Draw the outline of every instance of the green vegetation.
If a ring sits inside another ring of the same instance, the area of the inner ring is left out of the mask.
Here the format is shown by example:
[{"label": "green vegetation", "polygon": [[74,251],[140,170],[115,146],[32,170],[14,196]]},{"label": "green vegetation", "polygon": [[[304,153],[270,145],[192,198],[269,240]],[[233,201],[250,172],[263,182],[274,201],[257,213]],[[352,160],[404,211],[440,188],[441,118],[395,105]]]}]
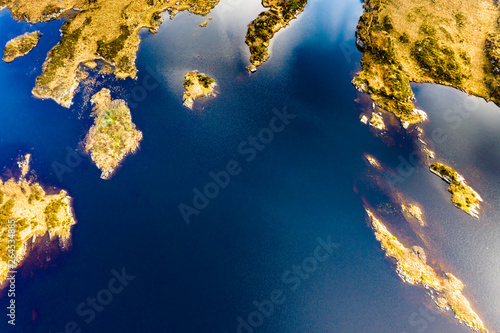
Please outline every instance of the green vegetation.
[{"label": "green vegetation", "polygon": [[251,55],[250,61],[253,66],[259,66],[268,59],[269,55],[268,46],[275,33],[284,27],[293,19],[304,10],[308,0],[289,1],[267,0],[263,0],[263,6],[270,8],[269,10],[260,14],[250,25],[247,32],[246,42],[250,49]]},{"label": "green vegetation", "polygon": [[[4,183],[0,179],[0,191],[2,199],[0,203],[0,284],[2,284],[12,263],[13,258],[20,259],[14,263],[13,267],[17,266],[24,255],[24,244],[34,237],[43,235],[49,232],[51,236],[58,236],[62,242],[70,237],[70,230],[75,221],[68,209],[69,198],[65,191],[52,195],[47,195],[40,185],[23,179],[19,180],[10,179]],[[19,165],[24,177],[26,169],[29,170],[29,166]],[[24,161],[30,161],[26,156]]]},{"label": "green vegetation", "polygon": [[50,4],[46,6],[42,12],[42,16],[47,17],[49,17],[53,15],[58,14],[62,11],[62,8],[59,7],[52,4]]},{"label": "green vegetation", "polygon": [[13,17],[19,20],[34,22],[48,21],[67,15],[64,25],[61,29],[62,36],[60,41],[49,53],[43,67],[43,73],[37,78],[35,87],[32,92],[36,97],[44,99],[52,99],[65,107],[70,107],[75,92],[80,82],[88,76],[83,71],[82,64],[87,64],[102,58],[112,69],[107,72],[121,79],[136,77],[137,69],[135,65],[136,55],[140,41],[139,30],[146,28],[155,33],[162,21],[162,12],[169,11],[172,18],[177,12],[186,11],[200,15],[206,15],[218,4],[220,0],[181,0],[173,2],[152,0],[142,1],[132,1],[110,0],[103,1],[89,0],[41,0],[37,1],[27,0],[1,0],[4,5],[11,10]]},{"label": "green vegetation", "polygon": [[37,184],[33,184],[35,185],[31,186],[31,193],[29,197],[28,198],[28,203],[32,204],[31,203],[35,200],[38,201],[42,200],[42,195],[44,194],[43,189]]},{"label": "green vegetation", "polygon": [[429,76],[437,82],[445,82],[457,87],[461,87],[464,75],[460,65],[456,58],[455,52],[449,47],[439,45],[436,39],[432,37],[426,37],[425,39],[415,42],[412,53],[421,69],[428,73]]},{"label": "green vegetation", "polygon": [[[49,53],[49,60],[46,64],[45,68],[41,75],[37,77],[34,91],[38,91],[42,96],[48,93],[47,88],[48,85],[56,80],[59,73],[59,69],[63,67],[73,59],[75,55],[75,49],[83,31],[83,27],[69,33],[68,25],[64,25],[61,29],[63,37],[59,43]],[[66,87],[60,87],[58,85],[55,89],[63,89]]]},{"label": "green vegetation", "polygon": [[488,74],[485,78],[485,83],[489,89],[491,94],[495,100],[500,100],[500,81],[499,77],[500,71],[500,35],[490,34],[486,41],[486,56],[488,60],[489,64],[486,68]]},{"label": "green vegetation", "polygon": [[129,108],[123,100],[112,100],[109,89],[103,89],[93,96],[92,100],[96,105],[93,115],[96,118],[94,124],[89,131],[84,141],[85,150],[91,154],[92,159],[102,172],[101,178],[106,179],[110,178],[125,156],[136,151],[142,138],[142,133],[133,124]]},{"label": "green vegetation", "polygon": [[193,82],[189,79],[185,79],[183,86],[186,89],[190,88],[189,87],[193,85]]},{"label": "green vegetation", "polygon": [[425,0],[418,2],[412,2],[400,0],[364,0],[364,12],[359,21],[357,29],[357,45],[363,53],[362,68],[353,82],[357,89],[370,95],[375,104],[397,116],[405,127],[423,121],[422,115],[414,111],[413,96],[409,82],[423,82],[438,83],[462,89],[476,95],[500,102],[500,82],[498,78],[500,53],[498,37],[500,30],[497,23],[499,11],[492,3],[485,0],[476,0],[460,3],[461,12],[456,12],[456,3],[445,0]]},{"label": "green vegetation", "polygon": [[14,206],[15,202],[14,198],[10,199],[4,204],[0,207],[0,227],[2,228],[6,227],[8,222],[12,217],[12,209]]},{"label": "green vegetation", "polygon": [[200,74],[198,74],[197,77],[200,84],[204,87],[208,89],[212,83],[216,82],[215,81],[214,79],[204,75]]},{"label": "green vegetation", "polygon": [[4,52],[3,61],[10,62],[29,53],[37,46],[42,35],[39,31],[34,31],[36,32],[26,33],[11,40],[5,45]]},{"label": "green vegetation", "polygon": [[97,53],[107,60],[111,62],[115,62],[115,59],[120,51],[124,48],[125,43],[132,33],[127,25],[120,25],[121,34],[116,38],[108,43],[106,43],[100,39],[97,43]]},{"label": "green vegetation", "polygon": [[44,211],[46,222],[49,228],[54,228],[60,225],[60,221],[58,217],[59,214],[61,209],[65,209],[66,207],[66,203],[64,202],[64,198],[60,198],[58,199],[54,199],[49,202]]}]

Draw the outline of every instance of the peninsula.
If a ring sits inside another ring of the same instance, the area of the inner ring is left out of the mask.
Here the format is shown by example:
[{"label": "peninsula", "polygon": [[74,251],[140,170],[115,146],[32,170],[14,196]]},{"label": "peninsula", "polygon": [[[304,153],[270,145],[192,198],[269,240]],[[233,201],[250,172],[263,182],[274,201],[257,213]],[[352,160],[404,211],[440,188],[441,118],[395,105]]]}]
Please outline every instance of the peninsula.
[{"label": "peninsula", "polygon": [[446,0],[425,0],[417,2],[398,0],[364,0],[364,12],[359,21],[356,34],[358,48],[363,52],[362,69],[352,81],[357,89],[370,95],[375,104],[397,116],[405,127],[423,121],[422,115],[413,106],[414,96],[409,82],[425,83],[437,83],[450,86],[493,101],[500,105],[500,82],[497,75],[500,71],[500,31],[497,22],[500,12],[495,0],[450,1]]},{"label": "peninsula", "polygon": [[71,107],[74,93],[80,82],[86,76],[81,73],[84,69],[82,65],[99,59],[103,60],[113,67],[113,73],[118,78],[135,78],[137,70],[135,65],[136,55],[139,43],[139,31],[144,28],[148,28],[152,32],[156,32],[162,22],[162,13],[168,11],[172,17],[181,11],[186,10],[199,15],[206,15],[218,4],[219,0],[175,0],[162,1],[154,0],[148,1],[126,0],[64,0],[60,1],[52,0],[41,0],[36,2],[28,0],[0,0],[0,8],[9,8],[15,19],[34,23],[48,21],[59,18],[67,17],[64,24],[61,28],[62,37],[58,44],[52,48],[45,61],[42,74],[37,78],[33,93],[36,97],[44,99],[52,99],[64,107]]},{"label": "peninsula", "polygon": [[142,132],[136,129],[135,125],[132,121],[130,110],[124,100],[112,100],[109,89],[104,89],[94,95],[91,101],[95,106],[92,114],[95,118],[94,124],[90,129],[84,140],[84,148],[87,153],[90,153],[92,160],[101,171],[101,179],[110,179],[126,156],[137,151],[139,144],[142,139]]},{"label": "peninsula", "polygon": [[365,209],[375,232],[376,238],[380,243],[387,256],[395,260],[398,274],[405,282],[416,285],[420,285],[426,288],[433,299],[437,306],[443,310],[447,310],[451,308],[455,315],[460,321],[474,330],[486,332],[486,329],[482,321],[472,308],[468,300],[462,293],[464,285],[460,280],[450,273],[439,274],[436,270],[426,263],[427,259],[424,251],[421,247],[415,246],[411,248],[405,247],[369,209]]},{"label": "peninsula", "polygon": [[72,212],[71,202],[72,198],[63,190],[56,194],[47,194],[40,184],[26,179],[29,168],[30,155],[26,156],[19,164],[21,171],[21,176],[18,180],[13,178],[4,182],[0,179],[0,286],[4,282],[9,271],[13,270],[21,264],[28,252],[28,245],[35,240],[37,236],[42,236],[48,233],[51,239],[57,237],[63,246],[70,239],[71,228],[76,222]]},{"label": "peninsula", "polygon": [[291,20],[292,20],[304,10],[308,0],[262,0],[262,5],[270,10],[260,13],[258,16],[249,26],[246,37],[246,42],[250,49],[251,55],[250,59],[251,65],[246,68],[250,71],[255,72],[257,67],[259,66],[269,58],[269,51],[268,49],[270,41],[278,31],[287,26]]},{"label": "peninsula", "polygon": [[459,174],[453,169],[450,167],[440,163],[435,163],[430,166],[430,171],[440,177],[449,184],[448,190],[452,195],[451,200],[456,207],[461,209],[470,215],[476,218],[479,218],[479,214],[480,204],[483,200],[479,194],[466,184],[464,177]]},{"label": "peninsula", "polygon": [[22,35],[14,38],[7,43],[4,49],[4,55],[2,60],[9,63],[16,59],[25,55],[32,51],[38,44],[39,40],[42,35],[39,31],[35,31],[30,33],[29,32]]},{"label": "peninsula", "polygon": [[183,96],[184,106],[185,106],[191,109],[193,108],[194,100],[201,97],[210,96],[216,96],[215,88],[217,84],[214,79],[207,76],[203,73],[198,73],[200,72],[196,71],[186,73],[185,76],[184,87],[186,91]]}]

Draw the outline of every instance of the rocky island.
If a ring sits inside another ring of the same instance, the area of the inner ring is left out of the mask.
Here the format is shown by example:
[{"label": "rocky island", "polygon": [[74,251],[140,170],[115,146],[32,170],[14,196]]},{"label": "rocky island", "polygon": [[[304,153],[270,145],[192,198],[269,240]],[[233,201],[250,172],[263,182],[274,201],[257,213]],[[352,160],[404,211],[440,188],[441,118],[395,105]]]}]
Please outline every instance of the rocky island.
[{"label": "rocky island", "polygon": [[207,76],[203,73],[200,73],[197,71],[185,73],[184,87],[186,91],[183,96],[184,106],[185,106],[191,109],[193,108],[194,100],[201,97],[210,96],[216,96],[215,88],[217,84],[214,79]]},{"label": "rocky island", "polygon": [[479,218],[479,214],[480,204],[483,200],[479,194],[466,184],[465,179],[453,169],[450,167],[440,163],[435,163],[430,166],[430,171],[443,179],[449,184],[448,190],[452,195],[452,199],[453,204],[475,218]]},{"label": "rocky island", "polygon": [[84,140],[84,148],[87,153],[90,153],[92,160],[102,172],[101,179],[110,179],[126,156],[137,151],[139,144],[142,139],[142,132],[136,129],[135,125],[132,121],[130,110],[124,100],[112,100],[109,89],[104,89],[94,95],[91,101],[95,105],[93,115],[95,118],[94,124],[90,129]]},{"label": "rocky island", "polygon": [[424,219],[423,215],[423,211],[422,207],[417,204],[403,203],[401,206],[401,211],[403,214],[406,220],[410,220],[408,219],[413,218],[419,223],[419,225],[423,227],[427,225],[427,224]]},{"label": "rocky island", "polygon": [[19,163],[21,171],[21,177],[17,179],[12,178],[4,182],[0,179],[0,286],[4,282],[9,271],[14,270],[21,264],[28,252],[28,245],[35,241],[35,239],[48,233],[51,239],[57,237],[63,246],[70,240],[71,228],[76,222],[72,212],[71,197],[63,190],[56,194],[47,194],[40,184],[26,179],[29,168],[29,155]]},{"label": "rocky island", "polygon": [[421,247],[415,246],[409,248],[405,247],[369,209],[366,209],[369,219],[374,230],[376,238],[380,243],[387,256],[396,261],[397,273],[405,282],[416,285],[420,285],[426,288],[436,304],[443,310],[447,310],[451,309],[459,320],[466,325],[475,330],[483,332],[487,332],[482,320],[472,308],[468,299],[464,296],[462,292],[464,285],[460,280],[450,273],[439,274],[434,268],[427,264],[427,259],[424,251]]},{"label": "rocky island", "polygon": [[454,1],[442,0],[427,0],[416,2],[397,0],[364,0],[364,11],[357,28],[357,46],[363,52],[362,69],[352,82],[360,91],[368,93],[376,104],[382,108],[395,114],[405,126],[422,122],[422,116],[413,106],[414,96],[409,82],[426,83],[437,83],[457,88],[474,95],[489,99],[500,104],[500,84],[498,80],[500,52],[500,36],[497,22],[500,12],[495,0],[475,0],[458,3]]},{"label": "rocky island", "polygon": [[262,5],[270,10],[261,13],[249,26],[246,37],[246,42],[250,49],[251,55],[250,61],[251,65],[246,68],[251,72],[255,72],[257,67],[267,60],[269,56],[268,48],[270,41],[278,31],[287,26],[291,20],[292,20],[304,10],[308,0],[262,0]]},{"label": "rocky island", "polygon": [[25,55],[32,51],[38,44],[39,41],[42,34],[38,31],[34,31],[36,32],[26,33],[20,36],[14,38],[7,43],[4,49],[3,61],[9,63],[16,59]]}]

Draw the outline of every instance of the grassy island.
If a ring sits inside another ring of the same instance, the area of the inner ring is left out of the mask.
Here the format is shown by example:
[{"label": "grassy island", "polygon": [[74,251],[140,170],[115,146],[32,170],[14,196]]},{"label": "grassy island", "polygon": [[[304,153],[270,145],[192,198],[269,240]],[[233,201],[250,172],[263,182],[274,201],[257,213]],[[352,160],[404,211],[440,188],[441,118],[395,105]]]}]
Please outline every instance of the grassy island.
[{"label": "grassy island", "polygon": [[184,87],[186,91],[183,96],[184,106],[192,109],[195,99],[206,96],[216,96],[215,90],[216,84],[215,80],[209,77],[204,74],[197,71],[189,72],[185,75]]},{"label": "grassy island", "polygon": [[62,36],[60,41],[49,53],[43,66],[43,73],[37,78],[33,93],[36,97],[44,99],[52,99],[66,108],[71,106],[74,93],[80,82],[85,76],[81,72],[85,68],[81,65],[98,59],[102,59],[112,66],[114,75],[119,78],[135,78],[137,70],[135,64],[136,54],[140,40],[138,33],[142,28],[147,28],[152,32],[156,32],[162,21],[162,13],[168,11],[172,17],[180,11],[189,11],[195,14],[206,15],[218,4],[220,0],[189,0],[169,1],[149,0],[145,1],[129,0],[41,0],[37,1],[27,0],[0,0],[0,8],[9,8],[15,19],[36,23],[63,17],[68,17],[61,29]]},{"label": "grassy island", "polygon": [[7,43],[4,49],[4,55],[2,60],[8,63],[31,52],[38,44],[39,41],[42,34],[38,31],[34,31],[36,32],[26,33],[20,36],[14,38]]},{"label": "grassy island", "polygon": [[95,106],[93,114],[95,118],[94,124],[90,129],[84,140],[84,148],[86,152],[90,154],[93,161],[102,172],[101,179],[109,179],[126,156],[138,150],[139,143],[142,139],[142,132],[136,129],[135,125],[132,121],[130,110],[124,100],[112,100],[109,89],[103,89],[92,97],[92,102]]},{"label": "grassy island", "polygon": [[444,310],[451,308],[460,321],[471,328],[478,331],[486,332],[486,329],[480,317],[475,313],[466,297],[462,293],[464,285],[460,280],[450,273],[439,274],[436,270],[426,263],[427,259],[424,251],[421,247],[415,246],[411,248],[405,247],[369,209],[366,209],[369,218],[375,233],[376,238],[387,255],[396,261],[397,272],[404,281],[411,284],[424,286],[427,290],[437,305]]},{"label": "grassy island", "polygon": [[249,26],[246,37],[246,42],[249,46],[251,54],[250,60],[251,64],[248,69],[253,72],[264,62],[268,59],[269,55],[268,49],[270,41],[278,31],[285,27],[299,14],[303,11],[307,3],[307,0],[262,0],[262,5],[270,10],[261,13]]},{"label": "grassy island", "polygon": [[454,87],[475,95],[500,103],[500,84],[498,79],[500,52],[500,35],[497,20],[500,15],[500,11],[495,1],[487,0],[455,1],[441,0],[405,1],[401,0],[364,0],[364,11],[357,28],[357,46],[363,52],[362,69],[352,83],[361,91],[368,93],[377,105],[397,116],[405,127],[423,121],[422,114],[415,110],[413,103],[414,96],[409,82],[420,82],[437,83]]},{"label": "grassy island", "polygon": [[13,270],[20,265],[27,253],[28,245],[38,236],[42,236],[48,233],[51,238],[58,237],[62,244],[70,239],[71,227],[76,223],[71,208],[71,199],[65,191],[61,191],[57,194],[47,194],[39,184],[25,179],[28,171],[29,157],[19,163],[22,173],[20,179],[10,179],[4,182],[0,179],[0,285],[4,282],[9,270]]},{"label": "grassy island", "polygon": [[449,184],[448,190],[452,195],[452,201],[456,207],[461,209],[473,217],[478,218],[479,216],[480,202],[483,201],[479,194],[467,185],[463,177],[450,167],[440,163],[435,163],[430,166],[430,171],[439,176]]}]

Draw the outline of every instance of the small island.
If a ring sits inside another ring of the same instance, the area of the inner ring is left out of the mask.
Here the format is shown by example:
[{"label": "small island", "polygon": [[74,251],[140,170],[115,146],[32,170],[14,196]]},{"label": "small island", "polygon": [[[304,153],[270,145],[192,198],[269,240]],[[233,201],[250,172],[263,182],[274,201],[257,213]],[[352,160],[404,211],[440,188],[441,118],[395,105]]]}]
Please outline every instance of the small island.
[{"label": "small island", "polygon": [[425,287],[438,307],[444,310],[452,309],[456,316],[460,321],[474,330],[485,332],[487,331],[482,321],[472,308],[468,300],[462,293],[464,285],[460,280],[450,273],[439,274],[435,269],[428,265],[426,255],[422,247],[414,246],[410,248],[405,247],[369,209],[365,209],[375,232],[376,239],[380,242],[382,248],[388,257],[390,257],[396,261],[397,271],[402,280],[408,283]]},{"label": "small island", "polygon": [[288,25],[291,20],[292,20],[304,10],[308,0],[262,0],[263,7],[270,8],[268,11],[260,13],[259,15],[249,26],[246,37],[246,43],[250,49],[251,55],[250,59],[251,65],[246,68],[251,72],[255,72],[257,68],[268,59],[269,55],[268,47],[271,40],[277,32]]},{"label": "small island", "polygon": [[413,218],[419,223],[419,225],[423,227],[427,225],[427,224],[424,219],[423,214],[423,209],[418,204],[412,203],[414,204],[408,203],[403,203],[401,206],[401,210],[406,220],[410,220],[408,219]]},{"label": "small island", "polygon": [[4,49],[3,61],[9,63],[20,57],[24,56],[33,50],[37,46],[42,35],[38,30],[34,32],[29,32],[22,35],[14,38],[7,43]]},{"label": "small island", "polygon": [[95,117],[94,125],[90,129],[84,140],[84,148],[87,153],[90,153],[92,160],[102,172],[101,179],[110,179],[114,173],[126,156],[137,151],[140,142],[143,136],[141,131],[137,130],[135,125],[132,121],[130,110],[124,100],[112,100],[110,91],[105,88],[94,95],[91,101],[95,106],[92,116]]},{"label": "small island", "polygon": [[435,163],[430,166],[430,171],[440,177],[449,184],[448,190],[452,195],[452,201],[456,207],[461,209],[470,215],[476,218],[479,218],[479,214],[480,204],[483,200],[477,192],[467,185],[464,178],[453,169],[450,167],[440,163]]},{"label": "small island", "polygon": [[207,76],[206,75],[195,70],[195,71],[186,73],[185,76],[184,87],[186,91],[183,96],[184,105],[190,109],[192,109],[194,104],[195,99],[207,96],[216,96],[215,88],[217,85],[214,79]]},{"label": "small island", "polygon": [[0,179],[0,287],[5,280],[9,271],[14,271],[28,254],[29,245],[38,237],[48,234],[51,239],[57,237],[63,248],[70,239],[72,226],[76,223],[72,209],[72,198],[63,190],[56,194],[47,194],[40,184],[26,179],[29,169],[30,154],[18,161],[21,173],[19,179],[12,178],[4,182]]}]

